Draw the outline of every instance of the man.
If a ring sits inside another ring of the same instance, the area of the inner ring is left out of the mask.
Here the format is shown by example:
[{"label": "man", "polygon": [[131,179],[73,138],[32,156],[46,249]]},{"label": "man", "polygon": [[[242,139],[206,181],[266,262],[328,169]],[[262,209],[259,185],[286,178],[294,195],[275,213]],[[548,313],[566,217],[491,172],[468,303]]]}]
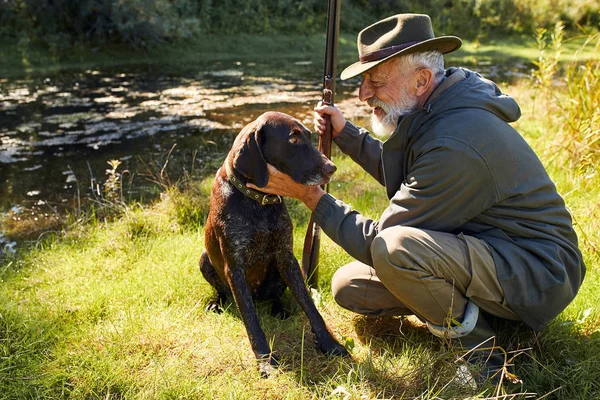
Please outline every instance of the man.
[{"label": "man", "polygon": [[[313,211],[315,220],[327,235],[358,260],[338,269],[332,280],[333,297],[342,307],[370,316],[414,314],[426,321],[429,329],[434,335],[453,339],[466,348],[493,347],[494,332],[485,320],[489,316],[525,321],[532,329],[540,329],[562,311],[575,296],[586,273],[570,216],[554,185],[538,158],[524,140],[509,124],[520,117],[520,108],[511,97],[504,95],[494,83],[469,70],[458,68],[444,69],[442,54],[458,50],[461,40],[452,36],[434,37],[429,16],[400,13],[363,29],[358,36],[359,61],[344,70],[340,78],[347,79],[363,74],[358,97],[373,107],[372,124],[374,134],[391,135],[384,143],[347,121],[337,107],[320,104],[315,108],[315,128],[323,134],[326,114],[330,116],[335,144],[385,187],[390,202],[378,222],[367,218],[319,188],[298,185],[272,167],[266,191],[297,198]],[[499,350],[478,359],[485,364],[484,377],[492,376],[505,362]]]}]

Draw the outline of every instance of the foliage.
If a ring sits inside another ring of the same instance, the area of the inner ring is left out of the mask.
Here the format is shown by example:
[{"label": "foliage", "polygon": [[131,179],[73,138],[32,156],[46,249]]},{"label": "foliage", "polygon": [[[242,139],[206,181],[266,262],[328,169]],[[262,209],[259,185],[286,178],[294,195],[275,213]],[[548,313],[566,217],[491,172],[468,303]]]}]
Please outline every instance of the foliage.
[{"label": "foliage", "polygon": [[107,162],[111,167],[110,169],[106,169],[106,179],[104,185],[104,194],[107,201],[112,202],[117,202],[122,201],[123,197],[122,179],[122,174],[117,171],[118,168],[122,162],[119,160],[114,160],[114,159]]},{"label": "foliage", "polygon": [[84,1],[72,0],[57,1],[49,0],[6,0],[0,3],[0,11],[1,35],[23,43],[40,43],[57,50],[68,48],[75,40],[99,44],[111,42],[142,46],[166,40],[172,40],[188,37],[192,34],[196,24],[193,16],[197,14],[196,5],[190,0],[173,1],[167,0],[88,0]]},{"label": "foliage", "polygon": [[600,22],[600,3],[595,0],[513,0],[517,13],[528,13],[527,24],[523,25],[526,29],[525,32],[529,32],[538,26],[549,28],[553,26],[556,21],[562,20],[568,30],[576,30],[578,26],[597,27]]},{"label": "foliage", "polygon": [[[532,16],[527,8],[519,5],[522,0],[457,0],[453,2],[433,0],[424,1],[416,0],[396,0],[387,2],[379,1],[372,2],[367,0],[358,1],[363,12],[369,16],[373,22],[381,17],[401,12],[410,13],[424,13],[431,16],[435,30],[437,34],[451,34],[470,39],[478,38],[492,33],[501,34],[528,31]],[[352,26],[354,33],[365,26],[365,20],[356,20],[356,26]]]},{"label": "foliage", "polygon": [[560,20],[555,25],[554,31],[551,35],[552,52],[549,56],[546,52],[548,45],[548,38],[547,34],[548,30],[544,28],[536,28],[536,41],[539,53],[538,60],[532,62],[538,69],[532,71],[532,75],[534,86],[542,90],[546,96],[551,90],[554,78],[558,70],[558,68],[564,36],[564,26]]},{"label": "foliage", "polygon": [[[276,1],[256,0],[89,0],[85,1],[71,0],[58,1],[48,0],[2,0],[0,4],[0,37],[26,48],[33,45],[40,45],[56,53],[68,51],[74,44],[85,43],[99,46],[116,43],[139,47],[149,47],[162,42],[196,39],[205,40],[207,34],[262,34],[303,35],[324,32],[328,2],[320,0],[280,0]],[[344,0],[342,8],[341,30],[352,34],[383,17],[402,12],[426,13],[431,15],[436,33],[453,34],[468,39],[480,38],[489,34],[530,33],[536,26],[551,27],[557,19],[562,19],[569,30],[580,26],[598,27],[600,6],[595,0],[521,0],[394,0],[390,1]]]}]

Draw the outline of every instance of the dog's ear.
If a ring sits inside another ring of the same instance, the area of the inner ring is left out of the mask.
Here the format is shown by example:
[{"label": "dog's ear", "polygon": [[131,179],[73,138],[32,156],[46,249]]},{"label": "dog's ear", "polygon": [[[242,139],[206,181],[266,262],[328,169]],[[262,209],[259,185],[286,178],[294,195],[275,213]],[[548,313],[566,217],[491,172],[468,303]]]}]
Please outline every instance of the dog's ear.
[{"label": "dog's ear", "polygon": [[262,144],[264,140],[262,129],[262,125],[254,121],[243,128],[243,129],[235,140],[233,148],[234,153],[232,162],[235,170],[242,174],[258,187],[264,187],[268,182],[268,177],[267,163],[263,155],[262,148]]}]

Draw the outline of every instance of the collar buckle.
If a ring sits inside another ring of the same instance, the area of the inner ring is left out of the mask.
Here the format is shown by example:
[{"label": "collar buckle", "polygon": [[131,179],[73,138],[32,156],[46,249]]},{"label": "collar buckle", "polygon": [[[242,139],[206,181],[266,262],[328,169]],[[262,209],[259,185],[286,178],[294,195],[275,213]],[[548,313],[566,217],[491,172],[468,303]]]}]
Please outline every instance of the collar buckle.
[{"label": "collar buckle", "polygon": [[270,204],[278,204],[283,202],[283,200],[281,196],[279,195],[264,195],[261,202],[262,205]]}]

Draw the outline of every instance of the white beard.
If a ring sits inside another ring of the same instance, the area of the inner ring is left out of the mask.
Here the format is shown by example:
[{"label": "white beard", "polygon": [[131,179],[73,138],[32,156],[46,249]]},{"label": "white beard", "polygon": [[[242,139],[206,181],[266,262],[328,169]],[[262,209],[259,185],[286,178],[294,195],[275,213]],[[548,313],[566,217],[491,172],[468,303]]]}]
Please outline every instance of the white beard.
[{"label": "white beard", "polygon": [[372,131],[376,136],[381,137],[385,137],[391,134],[395,129],[397,125],[397,121],[391,123],[386,121],[390,115],[388,113],[383,119],[383,121],[378,118],[375,114],[371,114],[371,125]]},{"label": "white beard", "polygon": [[382,137],[390,135],[396,128],[400,117],[415,111],[418,105],[418,99],[410,97],[406,88],[402,88],[400,99],[397,104],[389,104],[384,102],[377,98],[373,97],[366,102],[372,107],[379,107],[383,109],[385,113],[384,117],[380,119],[373,113],[371,116],[371,120],[372,130],[375,135]]}]

